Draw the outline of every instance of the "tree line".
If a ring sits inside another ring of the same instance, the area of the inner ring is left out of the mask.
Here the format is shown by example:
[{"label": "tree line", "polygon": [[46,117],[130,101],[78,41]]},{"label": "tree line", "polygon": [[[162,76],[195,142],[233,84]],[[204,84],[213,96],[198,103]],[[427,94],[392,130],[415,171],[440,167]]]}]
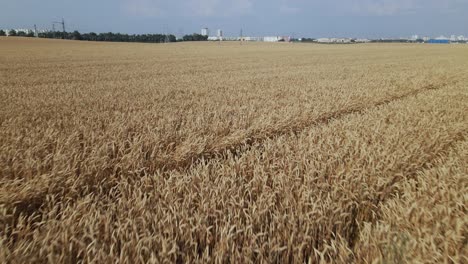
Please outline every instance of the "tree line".
[{"label": "tree line", "polygon": [[[183,36],[183,38],[178,40],[175,36],[171,34],[167,35],[163,34],[126,34],[107,32],[109,33],[96,33],[92,32],[88,33],[81,33],[77,31],[70,32],[52,31],[45,32],[38,33],[38,38],[64,39],[87,41],[97,41],[120,42],[130,42],[153,43],[175,42],[180,41],[207,41],[209,36],[204,36],[196,33]],[[10,30],[7,35],[11,36],[30,37],[35,37],[34,32],[31,31],[27,33],[22,31]],[[0,36],[6,36],[7,34],[4,30],[0,30]]]}]

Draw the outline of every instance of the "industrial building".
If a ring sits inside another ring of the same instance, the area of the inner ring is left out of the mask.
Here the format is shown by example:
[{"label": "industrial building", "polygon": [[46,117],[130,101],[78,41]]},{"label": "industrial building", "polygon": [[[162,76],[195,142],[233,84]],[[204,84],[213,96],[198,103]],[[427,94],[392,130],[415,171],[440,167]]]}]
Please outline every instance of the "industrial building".
[{"label": "industrial building", "polygon": [[201,35],[204,36],[209,36],[209,29],[207,28],[202,28],[201,31]]},{"label": "industrial building", "polygon": [[20,32],[24,32],[26,34],[34,33],[34,31],[30,29],[6,29],[2,30],[6,33],[6,36],[9,36],[10,31],[12,30],[16,32],[18,34]]},{"label": "industrial building", "polygon": [[267,37],[263,37],[263,41],[266,42],[279,42],[281,39],[281,37],[275,36],[265,36]]},{"label": "industrial building", "polygon": [[426,42],[428,43],[433,44],[449,44],[450,42],[451,41],[447,38],[443,36],[440,36],[440,37],[434,39],[430,39]]},{"label": "industrial building", "polygon": [[348,38],[320,38],[316,40],[316,42],[321,43],[352,43],[352,39]]},{"label": "industrial building", "polygon": [[445,40],[437,39],[429,39],[427,43],[432,44],[448,44],[451,42],[447,39]]}]

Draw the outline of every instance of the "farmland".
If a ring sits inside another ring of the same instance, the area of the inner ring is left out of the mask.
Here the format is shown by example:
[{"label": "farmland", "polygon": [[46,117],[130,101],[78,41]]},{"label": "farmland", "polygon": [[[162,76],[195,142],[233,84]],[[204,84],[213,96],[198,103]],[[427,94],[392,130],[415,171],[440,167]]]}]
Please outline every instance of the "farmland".
[{"label": "farmland", "polygon": [[234,43],[129,44],[0,38],[0,262],[93,262],[97,263],[136,262],[232,262],[236,263],[257,262],[358,262],[467,262],[468,124],[468,47],[399,44],[333,45]]}]

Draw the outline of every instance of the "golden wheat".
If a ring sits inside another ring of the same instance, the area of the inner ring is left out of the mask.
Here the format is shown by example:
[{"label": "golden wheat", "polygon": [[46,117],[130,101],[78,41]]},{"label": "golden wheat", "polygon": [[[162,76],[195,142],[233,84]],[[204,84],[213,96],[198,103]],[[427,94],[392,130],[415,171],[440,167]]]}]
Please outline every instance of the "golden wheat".
[{"label": "golden wheat", "polygon": [[181,262],[313,262],[467,262],[467,154],[466,150],[468,95],[468,49],[462,46],[380,45],[324,46],[320,45],[209,43],[163,45],[102,43],[1,38],[0,127],[0,261],[17,263],[32,262],[140,263]]}]

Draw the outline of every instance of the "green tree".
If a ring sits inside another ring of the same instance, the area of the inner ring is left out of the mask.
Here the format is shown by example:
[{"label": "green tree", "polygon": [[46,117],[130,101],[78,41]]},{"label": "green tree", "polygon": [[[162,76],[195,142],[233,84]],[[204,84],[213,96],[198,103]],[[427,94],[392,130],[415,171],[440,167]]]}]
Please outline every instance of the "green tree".
[{"label": "green tree", "polygon": [[75,30],[72,34],[71,38],[74,40],[82,40],[82,38],[81,34],[77,31]]},{"label": "green tree", "polygon": [[195,33],[191,35],[187,35],[183,36],[183,41],[206,41],[208,40],[208,36],[205,36]]},{"label": "green tree", "polygon": [[0,36],[6,36],[6,32],[4,30],[0,30]]},{"label": "green tree", "polygon": [[12,29],[13,30],[10,30],[8,35],[11,36],[17,36],[17,32],[16,31]]}]

